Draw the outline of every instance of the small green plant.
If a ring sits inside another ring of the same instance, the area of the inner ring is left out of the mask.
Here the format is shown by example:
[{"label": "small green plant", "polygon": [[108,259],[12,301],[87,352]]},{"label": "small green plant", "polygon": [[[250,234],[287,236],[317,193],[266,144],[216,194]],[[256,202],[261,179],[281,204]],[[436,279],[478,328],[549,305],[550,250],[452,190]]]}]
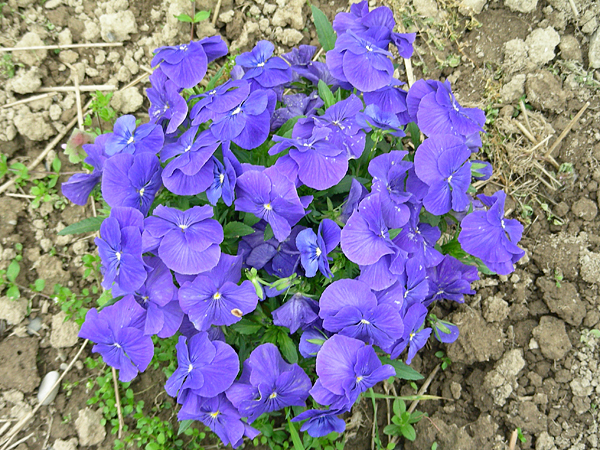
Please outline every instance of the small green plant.
[{"label": "small green plant", "polygon": [[195,13],[193,17],[190,16],[186,14],[175,15],[174,17],[178,19],[180,21],[186,23],[193,23],[193,24],[201,22],[208,19],[210,16],[210,11],[199,11]]},{"label": "small green plant", "polygon": [[520,442],[522,443],[526,443],[527,441],[527,440],[524,436],[520,427],[518,428],[517,429],[517,436]]},{"label": "small green plant", "polygon": [[[108,92],[104,93],[101,91],[97,91],[92,95],[93,99],[90,107],[92,116],[88,114],[84,119],[84,125],[87,129],[91,129],[94,134],[97,135],[104,133],[102,126],[102,122],[109,122],[111,125],[110,129],[116,118],[116,112],[110,105],[110,101],[113,95],[113,92]],[[96,117],[99,127],[93,129],[92,115]],[[110,130],[106,130],[108,133]]]},{"label": "small green plant", "polygon": [[435,352],[435,356],[441,360],[441,366],[442,370],[446,370],[452,363],[451,359],[442,351]]},{"label": "small green plant", "polygon": [[12,54],[8,53],[4,53],[0,61],[0,74],[7,78],[13,78],[15,75],[15,65],[12,59]]},{"label": "small green plant", "polygon": [[[19,263],[22,259],[22,255],[23,245],[20,243],[16,243],[14,248],[15,248],[16,255],[12,261],[11,261],[6,270],[0,270],[0,292],[6,290],[5,295],[9,298],[15,300],[21,296],[20,287],[16,282],[16,280],[20,273],[21,268]],[[41,291],[41,289],[35,291],[37,292]],[[38,285],[36,279],[36,285]]]},{"label": "small green plant", "polygon": [[564,278],[561,270],[557,268],[556,268],[554,272],[554,278],[556,285],[557,289],[561,287],[561,282],[563,279]]},{"label": "small green plant", "polygon": [[425,413],[415,411],[411,413],[407,411],[405,402],[399,399],[395,399],[393,405],[394,416],[392,418],[392,424],[387,425],[384,429],[384,433],[391,436],[402,436],[410,441],[414,441],[416,437],[416,432],[413,425],[421,420],[425,415]]}]

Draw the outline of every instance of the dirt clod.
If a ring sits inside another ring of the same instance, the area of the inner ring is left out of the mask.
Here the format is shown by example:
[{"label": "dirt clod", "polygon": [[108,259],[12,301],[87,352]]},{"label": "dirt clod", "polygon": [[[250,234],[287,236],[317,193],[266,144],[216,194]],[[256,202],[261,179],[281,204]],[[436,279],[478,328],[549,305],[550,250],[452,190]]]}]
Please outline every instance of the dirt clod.
[{"label": "dirt clod", "polygon": [[565,323],[561,320],[551,316],[543,316],[540,321],[539,325],[532,331],[533,335],[536,340],[543,355],[547,358],[553,360],[560,360],[572,349],[572,345],[566,332]]},{"label": "dirt clod", "polygon": [[0,342],[0,388],[5,389],[16,389],[26,393],[30,393],[39,386],[40,380],[36,365],[36,359],[38,348],[38,343],[37,338],[24,338],[10,337]]}]

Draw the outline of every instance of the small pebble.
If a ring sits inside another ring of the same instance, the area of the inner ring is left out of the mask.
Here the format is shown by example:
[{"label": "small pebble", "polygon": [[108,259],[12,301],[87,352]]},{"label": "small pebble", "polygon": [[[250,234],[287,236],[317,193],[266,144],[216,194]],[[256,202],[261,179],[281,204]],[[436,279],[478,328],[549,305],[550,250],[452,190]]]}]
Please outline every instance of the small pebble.
[{"label": "small pebble", "polygon": [[50,392],[48,396],[42,403],[42,405],[47,405],[51,404],[54,400],[59,390],[60,384],[55,387],[52,391],[50,390],[59,378],[60,374],[56,371],[51,371],[46,374],[41,383],[38,393],[37,397],[40,402],[44,399],[49,392]]},{"label": "small pebble", "polygon": [[27,330],[28,334],[33,335],[37,335],[42,326],[42,321],[41,317],[37,317],[30,320],[28,325],[27,326]]}]

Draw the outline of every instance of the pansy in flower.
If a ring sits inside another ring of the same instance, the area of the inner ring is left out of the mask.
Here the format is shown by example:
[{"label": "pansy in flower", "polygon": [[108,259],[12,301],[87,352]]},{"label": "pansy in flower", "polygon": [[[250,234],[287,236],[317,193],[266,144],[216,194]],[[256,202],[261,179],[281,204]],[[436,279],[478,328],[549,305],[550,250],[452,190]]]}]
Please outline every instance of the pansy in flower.
[{"label": "pansy in flower", "polygon": [[514,271],[514,264],[524,256],[525,252],[517,244],[522,237],[523,227],[517,220],[504,218],[504,207],[506,195],[502,190],[490,196],[481,195],[477,197],[490,209],[486,211],[475,211],[467,215],[461,222],[462,229],[459,235],[458,240],[463,250],[480,259],[491,270],[501,275],[507,275]]},{"label": "pansy in flower", "polygon": [[152,339],[135,326],[144,313],[143,309],[134,299],[132,295],[127,295],[112,305],[106,307],[99,312],[94,308],[89,310],[79,332],[78,337],[91,340],[94,344],[92,351],[101,355],[105,363],[119,371],[119,381],[128,382],[134,379],[138,372],[143,372],[148,366],[153,356],[154,350]]},{"label": "pansy in flower", "polygon": [[319,305],[316,301],[304,296],[300,293],[296,293],[281,306],[272,312],[273,324],[279,326],[287,327],[292,335],[300,328],[304,329],[314,323],[318,320]]},{"label": "pansy in flower", "polygon": [[289,63],[293,70],[298,67],[305,67],[311,62],[314,55],[317,49],[315,46],[309,45],[301,45],[297,48],[293,48],[289,53],[283,54],[280,56],[284,59]]},{"label": "pansy in flower", "polygon": [[207,130],[196,136],[199,126],[192,126],[181,135],[175,142],[165,145],[161,152],[161,161],[166,161],[174,157],[165,167],[162,174],[163,183],[168,190],[179,195],[196,195],[208,189],[214,180],[214,167],[212,156],[221,143]]},{"label": "pansy in flower", "polygon": [[477,267],[465,264],[450,255],[445,255],[441,263],[433,267],[427,268],[427,277],[429,284],[429,292],[426,301],[423,303],[427,306],[434,301],[445,299],[463,303],[465,294],[473,295],[475,292],[470,286],[472,282],[479,279]]},{"label": "pansy in flower", "polygon": [[406,136],[404,132],[401,128],[401,124],[396,115],[390,112],[382,111],[376,104],[370,104],[365,108],[364,112],[359,112],[356,116],[357,123],[361,128],[367,132],[369,132],[373,129],[378,129],[393,136],[400,137]]},{"label": "pansy in flower", "polygon": [[301,367],[297,364],[288,364],[282,357],[278,349],[275,345],[268,343],[257,346],[244,363],[242,375],[226,392],[227,397],[238,410],[243,417],[247,417],[250,424],[264,413],[279,410],[289,406],[304,406],[312,384],[309,378]]},{"label": "pansy in flower", "polygon": [[211,429],[221,440],[226,447],[230,443],[234,449],[243,444],[244,436],[252,440],[261,433],[243,421],[238,411],[223,393],[217,395],[209,398],[199,396],[189,392],[186,397],[182,407],[178,414],[179,421],[190,420],[198,420]]},{"label": "pansy in flower", "polygon": [[83,147],[88,156],[83,161],[94,168],[91,174],[76,174],[70,177],[68,181],[62,183],[61,188],[63,195],[75,204],[83,206],[87,203],[88,198],[95,186],[101,182],[104,165],[107,158],[105,151],[106,142],[111,134],[102,134],[97,136],[93,144],[84,144]]},{"label": "pansy in flower", "polygon": [[385,223],[391,228],[401,228],[407,223],[410,217],[410,210],[405,203],[412,197],[411,193],[406,191],[405,184],[409,169],[412,167],[412,163],[403,160],[408,152],[404,151],[392,151],[376,157],[369,164],[369,172],[373,178],[372,193],[379,193],[382,211]]},{"label": "pansy in flower", "polygon": [[397,339],[402,336],[403,330],[402,319],[397,308],[387,304],[378,304],[376,295],[369,289],[368,285],[358,280],[342,279],[334,282],[326,288],[321,297],[319,303],[320,308],[319,315],[323,320],[323,328],[331,332],[361,340],[369,344],[376,345],[383,348],[387,348]]},{"label": "pansy in flower", "polygon": [[328,339],[323,345],[316,358],[316,371],[319,379],[311,391],[311,396],[319,403],[325,405],[332,405],[332,409],[341,408],[349,408],[357,399],[359,395],[378,383],[395,375],[395,369],[390,365],[383,365],[377,356],[372,346],[366,345],[362,341],[338,334]]},{"label": "pansy in flower", "polygon": [[460,138],[450,135],[438,135],[427,138],[419,147],[414,158],[414,164],[416,175],[430,187],[423,201],[424,207],[431,213],[435,215],[442,215],[447,213],[451,210],[458,211],[463,211],[469,206],[470,200],[467,193],[471,180],[471,164],[468,159],[471,153]]},{"label": "pansy in flower", "polygon": [[242,260],[241,256],[232,256],[221,252],[220,262],[211,270],[198,276],[191,282],[184,282],[179,291],[179,301],[182,309],[188,316],[190,320],[198,330],[206,331],[213,325],[219,326],[224,325],[228,326],[241,320],[242,316],[255,310],[258,302],[256,292],[251,282],[247,280],[238,285],[241,277]]},{"label": "pansy in flower", "polygon": [[330,87],[331,91],[334,92],[340,88],[340,82],[331,73],[326,63],[318,61],[313,61],[305,67],[298,67],[294,69],[295,74],[300,77],[304,78],[311,82],[314,86],[318,86],[320,80],[321,80]]},{"label": "pansy in flower", "polygon": [[362,200],[358,208],[348,220],[341,233],[341,247],[343,252],[351,261],[361,265],[370,265],[375,263],[381,259],[384,255],[395,254],[395,245],[390,238],[388,228],[384,220],[380,194],[376,193],[369,196]]},{"label": "pansy in flower", "polygon": [[382,6],[369,11],[368,1],[363,1],[352,5],[349,12],[342,12],[337,14],[333,22],[333,27],[337,34],[341,35],[347,31],[351,31],[361,36],[374,29],[381,30],[383,37],[383,41],[379,43],[381,48],[387,48],[390,34],[395,26],[395,22],[392,11],[388,7]]},{"label": "pansy in flower", "polygon": [[291,139],[274,136],[272,140],[278,143],[268,151],[272,155],[288,149],[290,158],[298,165],[298,177],[305,185],[318,190],[325,190],[339,183],[348,171],[348,159],[342,147],[337,147],[329,138],[331,130],[325,127],[318,127],[314,126],[310,137],[293,136]]},{"label": "pansy in flower", "polygon": [[447,344],[455,342],[459,336],[459,330],[457,326],[447,321],[442,320],[438,319],[435,315],[431,314],[428,316],[428,320],[432,326],[434,337],[439,341]]},{"label": "pansy in flower", "polygon": [[332,432],[342,433],[345,431],[346,425],[343,419],[339,418],[339,415],[347,411],[340,409],[321,410],[311,409],[301,413],[292,420],[292,422],[297,422],[305,420],[307,421],[301,425],[300,431],[306,431],[311,437],[321,437],[326,436]]},{"label": "pansy in flower", "polygon": [[180,89],[173,81],[169,80],[161,70],[155,70],[149,78],[152,87],[146,90],[146,94],[150,101],[150,106],[148,110],[149,115],[152,122],[160,124],[167,120],[166,133],[169,134],[174,133],[183,122],[187,116],[188,110],[187,104],[183,96],[179,94]]},{"label": "pansy in flower", "polygon": [[157,193],[162,187],[162,181],[161,177],[162,171],[158,157],[150,153],[144,153],[133,155],[122,153],[109,158],[105,163],[102,178],[102,193],[104,200],[112,207],[122,206],[137,208],[146,216]]},{"label": "pansy in flower", "polygon": [[418,351],[425,346],[432,332],[432,328],[422,328],[427,314],[427,308],[422,304],[416,303],[408,308],[403,318],[404,324],[404,332],[402,336],[392,347],[389,351],[391,358],[396,359],[408,346],[408,351],[405,363],[410,364]]},{"label": "pansy in flower", "polygon": [[340,221],[345,224],[347,221],[358,208],[360,203],[369,193],[367,189],[355,178],[352,178],[351,185],[349,193],[342,206],[341,212],[339,218]]},{"label": "pansy in flower", "polygon": [[105,150],[106,154],[111,156],[120,153],[136,154],[146,152],[156,154],[161,150],[164,142],[164,134],[162,129],[159,125],[151,123],[136,126],[136,118],[132,115],[125,115],[118,118],[115,123],[113,129],[113,133],[109,135],[105,145]]},{"label": "pansy in flower", "polygon": [[405,33],[407,34],[399,33],[391,33],[391,39],[395,46],[397,47],[399,55],[404,58],[407,59],[411,57],[414,51],[413,44],[416,38],[416,33]]},{"label": "pansy in flower", "polygon": [[294,184],[286,177],[277,171],[270,168],[263,171],[251,170],[245,172],[238,178],[236,187],[237,195],[235,202],[235,210],[252,213],[257,217],[263,219],[271,225],[275,237],[279,242],[283,241],[289,236],[291,229],[305,214],[305,207],[298,195]]},{"label": "pansy in flower", "polygon": [[95,239],[102,265],[103,280],[101,285],[106,289],[113,289],[113,295],[121,295],[137,291],[145,282],[147,275],[142,258],[142,244],[143,216],[137,209],[124,207],[116,207],[111,210],[110,216],[103,221],[100,228],[100,237]]},{"label": "pansy in flower", "polygon": [[384,255],[375,263],[368,265],[359,265],[360,273],[359,280],[365,283],[374,291],[380,291],[388,288],[398,281],[398,277],[404,272],[405,265],[408,253],[397,246],[392,246],[393,253]]},{"label": "pansy in flower", "polygon": [[401,125],[405,125],[412,121],[412,120],[407,110],[407,92],[400,87],[405,83],[393,78],[389,85],[383,87],[377,90],[363,93],[363,98],[366,105],[377,105],[382,111],[395,114]]},{"label": "pansy in flower", "polygon": [[275,103],[264,90],[255,90],[247,98],[230,110],[222,113],[215,114],[210,129],[214,136],[222,141],[232,141],[239,146],[245,149],[250,150],[259,146],[267,139],[270,129],[270,122]]},{"label": "pansy in flower", "polygon": [[424,222],[421,222],[419,218],[421,209],[421,204],[417,203],[411,209],[411,215],[408,223],[394,240],[394,243],[404,250],[409,253],[410,258],[414,259],[415,263],[424,267],[434,267],[442,261],[443,255],[434,247],[441,236],[440,229]]},{"label": "pansy in flower", "polygon": [[326,57],[327,65],[333,76],[344,82],[348,82],[355,88],[364,92],[371,92],[388,85],[393,77],[394,68],[391,59],[391,53],[377,45],[386,43],[385,37],[386,33],[383,29],[377,28],[358,35],[350,30],[338,36],[334,49],[327,52]]},{"label": "pansy in flower", "polygon": [[231,386],[239,371],[239,359],[234,349],[229,345],[218,340],[211,341],[206,332],[200,332],[188,339],[184,336],[180,336],[176,346],[178,367],[167,381],[165,387],[166,392],[172,397],[181,397],[186,389],[191,389],[194,394],[204,397],[213,397],[225,391]]},{"label": "pansy in flower", "polygon": [[250,84],[244,80],[228,80],[227,82],[204,93],[191,97],[199,99],[192,108],[190,114],[192,121],[192,125],[199,125],[213,119],[217,114],[221,114],[229,111],[235,108],[247,98],[250,92]]},{"label": "pansy in flower", "polygon": [[158,255],[168,268],[181,274],[192,275],[208,271],[217,265],[221,254],[220,245],[224,238],[222,226],[216,220],[212,219],[213,209],[209,206],[196,206],[185,211],[160,205],[154,210],[153,215],[145,219],[145,234],[157,241],[157,251]]},{"label": "pansy in flower", "polygon": [[203,79],[207,72],[208,64],[214,60],[227,54],[227,46],[220,36],[214,36],[205,38],[199,41],[192,41],[188,44],[183,44],[175,46],[167,46],[161,47],[155,50],[155,54],[151,62],[151,66],[154,67],[160,64],[160,70],[180,88],[191,88],[197,85]]},{"label": "pansy in flower", "polygon": [[224,203],[228,206],[232,206],[235,195],[235,187],[237,180],[237,176],[233,165],[230,158],[226,156],[223,156],[223,164],[214,156],[212,157],[213,165],[213,181],[209,188],[206,191],[207,198],[212,205],[216,205],[219,199],[222,198]]},{"label": "pansy in flower", "polygon": [[319,225],[316,235],[312,229],[306,229],[300,232],[296,239],[296,244],[301,256],[301,262],[307,277],[314,277],[318,269],[325,277],[333,278],[329,265],[330,258],[327,256],[339,245],[341,231],[339,226],[331,219],[323,219]]},{"label": "pansy in flower", "polygon": [[324,102],[319,96],[317,91],[313,91],[310,95],[300,93],[296,94],[284,95],[283,100],[284,107],[275,110],[271,122],[271,130],[277,130],[288,121],[288,120],[298,116],[310,116],[316,114],[316,111],[323,106]]},{"label": "pansy in flower", "polygon": [[134,297],[138,303],[144,308],[145,312],[140,327],[146,335],[157,335],[162,338],[166,338],[174,335],[181,325],[184,314],[179,305],[177,298],[177,289],[174,284],[172,274],[160,259],[156,257],[147,256],[143,258],[144,262],[147,273],[147,277],[143,286],[134,293]]},{"label": "pansy in flower", "polygon": [[243,79],[252,80],[259,84],[263,88],[271,88],[285,84],[292,81],[292,71],[289,64],[285,60],[280,57],[273,57],[274,48],[274,44],[268,41],[263,40],[258,42],[254,48],[249,52],[244,53],[236,57],[236,64],[246,69]]}]

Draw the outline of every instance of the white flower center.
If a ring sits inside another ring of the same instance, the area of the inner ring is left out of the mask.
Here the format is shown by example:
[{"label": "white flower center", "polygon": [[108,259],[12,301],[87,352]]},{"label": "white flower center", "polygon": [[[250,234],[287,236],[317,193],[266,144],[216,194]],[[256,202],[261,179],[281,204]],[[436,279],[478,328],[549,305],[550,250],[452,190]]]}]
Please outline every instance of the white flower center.
[{"label": "white flower center", "polygon": [[122,260],[121,259],[121,252],[116,252],[115,255],[118,261]]},{"label": "white flower center", "polygon": [[131,135],[127,142],[128,145],[134,142],[134,138],[132,134],[132,137]]},{"label": "white flower center", "polygon": [[360,323],[363,324],[369,325],[371,323],[365,319],[361,319]]},{"label": "white flower center", "polygon": [[191,144],[187,146],[184,150],[184,152],[186,152],[190,151],[190,150],[192,146]]},{"label": "white flower center", "polygon": [[318,246],[316,249],[316,256],[319,257],[322,253],[321,249]]},{"label": "white flower center", "polygon": [[184,51],[188,49],[188,45],[187,44],[183,44],[179,46],[179,50],[180,50]]},{"label": "white flower center", "polygon": [[367,51],[372,52],[373,50],[373,48],[369,45],[368,45],[365,47]]},{"label": "white flower center", "polygon": [[265,62],[260,62],[262,63],[257,64],[257,67],[263,67],[265,64]]},{"label": "white flower center", "polygon": [[231,115],[235,115],[241,112],[241,108],[239,105],[231,114]]},{"label": "white flower center", "polygon": [[273,392],[269,397],[269,399],[275,399],[277,397],[277,393],[275,392]]},{"label": "white flower center", "polygon": [[220,184],[223,184],[224,182],[225,175],[224,174],[220,174],[219,177]]},{"label": "white flower center", "polygon": [[191,364],[189,364],[188,369],[188,373],[190,373],[193,369],[193,365]]},{"label": "white flower center", "polygon": [[215,300],[219,300],[221,297],[222,296],[220,292],[217,291],[213,296],[214,301]]},{"label": "white flower center", "polygon": [[145,190],[145,188],[142,188],[139,190],[139,194],[141,198],[144,194]]},{"label": "white flower center", "polygon": [[181,225],[178,225],[180,229],[184,230],[188,228],[188,225],[184,224],[179,224]]},{"label": "white flower center", "polygon": [[266,203],[263,205],[265,209],[270,211],[271,210],[273,209],[271,203]]}]

